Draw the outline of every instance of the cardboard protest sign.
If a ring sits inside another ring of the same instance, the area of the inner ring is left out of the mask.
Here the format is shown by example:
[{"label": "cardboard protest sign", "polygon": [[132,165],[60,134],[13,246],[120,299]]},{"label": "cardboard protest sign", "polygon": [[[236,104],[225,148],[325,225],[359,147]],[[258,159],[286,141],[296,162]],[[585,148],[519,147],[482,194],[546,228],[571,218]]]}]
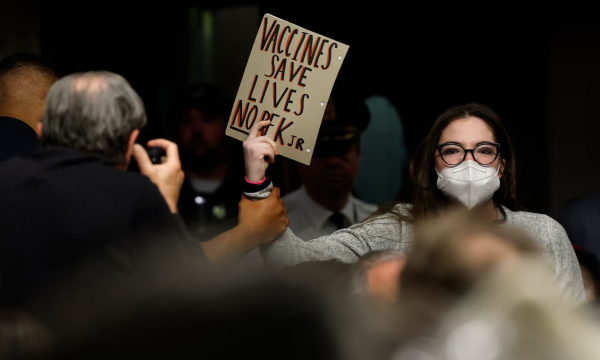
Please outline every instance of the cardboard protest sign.
[{"label": "cardboard protest sign", "polygon": [[266,13],[263,19],[252,49],[228,123],[226,134],[239,140],[245,140],[254,125],[263,120],[270,120],[271,124],[263,134],[272,138],[278,145],[280,154],[304,164],[310,164],[314,146],[323,115],[335,80],[348,50],[349,46],[304,29]]}]

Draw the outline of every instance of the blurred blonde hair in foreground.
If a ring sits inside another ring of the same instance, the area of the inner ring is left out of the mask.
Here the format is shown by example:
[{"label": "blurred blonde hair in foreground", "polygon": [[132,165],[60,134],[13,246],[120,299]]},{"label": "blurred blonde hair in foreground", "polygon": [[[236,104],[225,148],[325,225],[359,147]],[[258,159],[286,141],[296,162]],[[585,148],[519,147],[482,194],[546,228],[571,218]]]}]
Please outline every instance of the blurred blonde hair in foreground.
[{"label": "blurred blonde hair in foreground", "polygon": [[534,245],[523,234],[504,227],[488,227],[468,214],[458,212],[422,225],[416,229],[415,245],[403,274],[401,299],[405,298],[403,313],[417,312],[412,316],[403,318],[411,320],[409,326],[424,321],[425,325],[405,332],[404,340],[392,360],[545,360],[600,359],[600,327],[592,320],[593,316],[582,308],[576,308],[564,297],[548,267]]},{"label": "blurred blonde hair in foreground", "polygon": [[417,338],[402,347],[392,359],[397,360],[543,360],[598,359],[600,355],[600,329],[591,319],[592,315],[566,304],[553,283],[553,278],[542,262],[531,260],[527,260],[508,267],[500,268],[484,277],[470,294],[448,313],[433,336]]}]

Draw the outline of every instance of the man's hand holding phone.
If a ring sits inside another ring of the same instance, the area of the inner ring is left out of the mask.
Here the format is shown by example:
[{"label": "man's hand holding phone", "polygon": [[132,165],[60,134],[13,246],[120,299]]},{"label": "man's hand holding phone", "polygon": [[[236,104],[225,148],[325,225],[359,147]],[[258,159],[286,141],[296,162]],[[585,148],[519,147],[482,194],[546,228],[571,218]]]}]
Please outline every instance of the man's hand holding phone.
[{"label": "man's hand holding phone", "polygon": [[160,164],[153,164],[149,155],[145,148],[138,144],[134,144],[133,152],[133,156],[137,162],[141,173],[148,177],[158,188],[169,207],[172,213],[178,213],[177,205],[184,178],[184,174],[182,170],[177,145],[170,141],[163,139],[155,139],[147,143],[147,147],[158,147],[164,150],[166,156],[154,155],[153,158],[162,158]]}]

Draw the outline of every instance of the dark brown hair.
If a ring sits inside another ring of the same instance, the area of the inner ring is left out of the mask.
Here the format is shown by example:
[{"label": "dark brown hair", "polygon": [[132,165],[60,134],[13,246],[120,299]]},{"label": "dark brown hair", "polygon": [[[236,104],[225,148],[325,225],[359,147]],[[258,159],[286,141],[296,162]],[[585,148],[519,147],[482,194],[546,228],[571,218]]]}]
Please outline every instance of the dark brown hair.
[{"label": "dark brown hair", "polygon": [[428,134],[417,149],[411,160],[409,171],[414,188],[413,193],[413,201],[412,216],[415,221],[435,215],[441,210],[447,208],[450,202],[437,187],[437,175],[434,169],[434,154],[443,130],[454,120],[470,117],[477,117],[484,121],[491,129],[495,139],[501,146],[500,158],[505,161],[499,188],[493,195],[493,202],[505,216],[502,206],[514,211],[521,209],[516,197],[516,187],[514,151],[505,127],[496,113],[485,105],[474,103],[463,105],[458,105],[450,108],[437,118]]}]

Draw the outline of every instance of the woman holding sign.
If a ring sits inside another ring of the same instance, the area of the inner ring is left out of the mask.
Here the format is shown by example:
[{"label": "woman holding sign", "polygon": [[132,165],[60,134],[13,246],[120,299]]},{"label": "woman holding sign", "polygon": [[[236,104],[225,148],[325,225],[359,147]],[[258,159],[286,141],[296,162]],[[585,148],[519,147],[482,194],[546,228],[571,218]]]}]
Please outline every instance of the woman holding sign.
[{"label": "woman holding sign", "polygon": [[[380,210],[362,223],[321,238],[305,241],[295,236],[288,227],[282,236],[263,251],[266,261],[289,265],[310,261],[337,259],[344,262],[355,262],[358,257],[375,250],[394,249],[404,251],[408,250],[412,241],[412,223],[436,214],[454,204],[460,204],[492,222],[516,226],[531,236],[544,250],[559,284],[570,298],[578,302],[585,301],[584,289],[576,257],[565,231],[556,221],[545,215],[520,211],[516,196],[515,165],[512,146],[502,122],[492,110],[480,104],[471,103],[450,108],[435,121],[429,133],[418,148],[410,164],[411,177],[415,187],[412,205],[398,204],[386,211]],[[277,153],[276,145],[269,138],[257,136],[258,130],[269,122],[258,123],[244,144],[247,180],[245,192],[250,197],[266,197],[272,185],[265,177],[265,169]]]}]

